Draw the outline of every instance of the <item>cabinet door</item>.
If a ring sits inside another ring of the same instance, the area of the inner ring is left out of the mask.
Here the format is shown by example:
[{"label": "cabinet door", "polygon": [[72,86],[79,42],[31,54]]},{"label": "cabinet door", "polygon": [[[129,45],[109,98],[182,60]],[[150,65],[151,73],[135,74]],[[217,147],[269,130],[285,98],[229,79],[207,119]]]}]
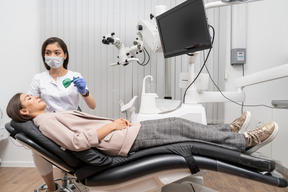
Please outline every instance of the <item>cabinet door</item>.
[{"label": "cabinet door", "polygon": [[288,166],[288,148],[287,150],[288,142],[288,110],[278,109],[274,109],[273,112],[273,121],[274,121],[278,124],[279,128],[279,132],[275,139],[272,143],[272,158],[281,162],[281,164],[287,168]]}]

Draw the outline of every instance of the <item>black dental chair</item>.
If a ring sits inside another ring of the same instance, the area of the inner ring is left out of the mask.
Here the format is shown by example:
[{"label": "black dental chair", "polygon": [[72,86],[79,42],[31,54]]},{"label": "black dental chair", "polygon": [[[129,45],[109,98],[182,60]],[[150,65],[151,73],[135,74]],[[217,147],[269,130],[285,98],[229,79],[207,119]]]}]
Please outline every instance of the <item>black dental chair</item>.
[{"label": "black dental chair", "polygon": [[[132,191],[161,191],[161,187],[182,178],[187,177],[192,174],[196,174],[200,169],[217,171],[249,179],[282,188],[287,187],[288,182],[281,174],[275,171],[276,163],[275,161],[246,154],[236,151],[214,145],[210,143],[196,142],[191,142],[179,143],[152,148],[129,154],[129,157],[112,157],[104,155],[98,150],[93,148],[85,151],[75,152],[63,149],[41,134],[37,127],[30,121],[23,123],[12,121],[4,125],[12,137],[17,140],[65,172],[65,178],[68,179],[67,174],[71,174],[81,183],[86,186],[91,187],[96,191],[123,191],[127,192]],[[62,191],[72,191],[68,185]]]}]

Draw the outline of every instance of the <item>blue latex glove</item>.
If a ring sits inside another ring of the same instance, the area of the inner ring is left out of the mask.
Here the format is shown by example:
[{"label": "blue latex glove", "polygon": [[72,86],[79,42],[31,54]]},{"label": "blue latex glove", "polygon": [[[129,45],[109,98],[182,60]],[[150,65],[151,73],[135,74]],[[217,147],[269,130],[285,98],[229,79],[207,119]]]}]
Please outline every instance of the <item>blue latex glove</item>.
[{"label": "blue latex glove", "polygon": [[77,78],[73,77],[73,82],[75,87],[76,86],[78,91],[80,94],[84,94],[86,91],[86,80],[85,82],[84,78]]}]

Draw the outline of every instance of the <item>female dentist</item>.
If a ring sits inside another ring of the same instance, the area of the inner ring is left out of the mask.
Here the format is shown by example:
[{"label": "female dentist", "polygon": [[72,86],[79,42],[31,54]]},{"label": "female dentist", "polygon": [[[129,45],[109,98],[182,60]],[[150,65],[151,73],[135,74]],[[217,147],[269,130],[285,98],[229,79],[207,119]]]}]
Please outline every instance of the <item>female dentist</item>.
[{"label": "female dentist", "polygon": [[[61,110],[76,110],[79,105],[79,100],[80,94],[90,109],[95,109],[96,105],[96,102],[92,95],[89,92],[86,85],[86,81],[82,77],[80,73],[75,72],[68,70],[69,55],[67,47],[64,41],[59,38],[55,37],[49,38],[43,43],[41,53],[44,65],[47,70],[41,73],[35,75],[33,79],[30,87],[29,94],[40,97],[47,105],[45,112],[51,112]],[[47,186],[47,192],[59,191],[59,187],[55,184],[53,174],[53,166],[47,161],[34,152],[33,154],[33,159],[36,167],[41,176],[45,182]],[[64,86],[62,83],[65,78],[73,79],[73,84],[66,88]]]}]

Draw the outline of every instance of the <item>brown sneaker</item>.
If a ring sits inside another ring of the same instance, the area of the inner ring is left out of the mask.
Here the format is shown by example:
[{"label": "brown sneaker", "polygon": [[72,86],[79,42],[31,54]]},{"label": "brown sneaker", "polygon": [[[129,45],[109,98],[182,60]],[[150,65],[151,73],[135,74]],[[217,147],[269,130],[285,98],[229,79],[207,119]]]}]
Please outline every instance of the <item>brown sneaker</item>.
[{"label": "brown sneaker", "polygon": [[273,122],[269,122],[256,129],[245,132],[244,131],[244,135],[247,141],[247,145],[245,153],[251,154],[260,148],[272,141],[276,136],[278,132],[278,127],[277,123]]},{"label": "brown sneaker", "polygon": [[237,132],[242,133],[248,128],[251,118],[251,113],[248,111],[247,111],[243,113],[240,117],[236,119],[231,123],[230,122],[230,127],[232,132]]}]

